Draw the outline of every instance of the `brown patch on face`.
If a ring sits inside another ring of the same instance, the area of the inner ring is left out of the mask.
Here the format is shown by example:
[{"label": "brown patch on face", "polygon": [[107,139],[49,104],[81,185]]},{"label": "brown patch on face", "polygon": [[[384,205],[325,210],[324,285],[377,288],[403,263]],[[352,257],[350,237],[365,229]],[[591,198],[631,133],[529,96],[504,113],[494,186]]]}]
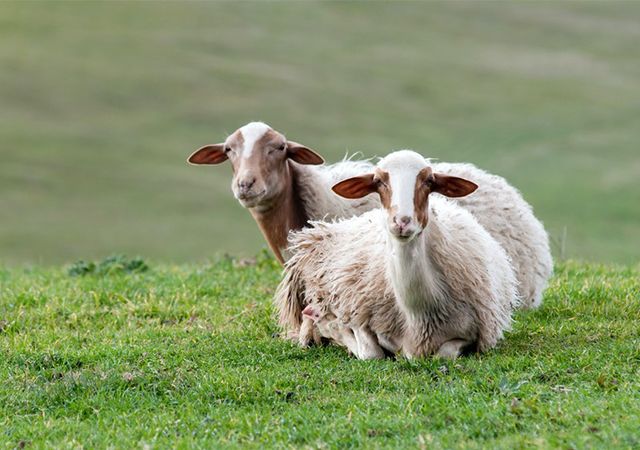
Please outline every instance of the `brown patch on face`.
[{"label": "brown patch on face", "polygon": [[432,174],[432,170],[430,167],[426,167],[417,174],[414,195],[414,208],[416,216],[416,219],[422,228],[426,227],[428,220],[428,197],[431,192],[430,183],[433,177]]},{"label": "brown patch on face", "polygon": [[[283,136],[279,133],[274,130],[270,129],[262,135],[263,136],[254,143],[254,149],[259,151],[269,146],[284,152],[285,148],[286,142]],[[282,148],[280,149],[280,145]]]},{"label": "brown patch on face", "polygon": [[376,185],[376,189],[380,197],[381,202],[384,208],[391,213],[391,203],[392,193],[389,181],[390,180],[389,173],[378,168],[375,171],[374,182]]},{"label": "brown patch on face", "polygon": [[[276,177],[272,176],[285,167],[286,155],[286,141],[281,134],[273,130],[268,130],[262,137],[255,142],[250,157],[243,162],[256,178],[256,185],[266,186],[269,180],[280,182],[285,178],[279,175]],[[268,190],[272,192],[276,190],[284,189],[284,186],[269,186]]]}]

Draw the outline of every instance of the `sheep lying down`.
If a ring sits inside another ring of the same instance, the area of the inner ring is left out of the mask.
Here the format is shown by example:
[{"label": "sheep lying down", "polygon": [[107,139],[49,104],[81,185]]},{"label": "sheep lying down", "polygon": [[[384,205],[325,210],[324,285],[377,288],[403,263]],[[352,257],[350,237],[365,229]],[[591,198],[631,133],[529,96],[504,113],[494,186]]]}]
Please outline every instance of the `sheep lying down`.
[{"label": "sheep lying down", "polygon": [[373,193],[378,194],[384,207],[353,218],[330,222],[312,222],[313,226],[291,234],[289,249],[292,255],[285,267],[285,275],[276,293],[275,301],[281,326],[291,331],[301,345],[307,345],[319,335],[334,341],[362,359],[382,358],[386,352],[400,352],[409,357],[436,355],[454,358],[468,350],[483,351],[494,347],[510,327],[512,310],[519,305],[516,278],[508,256],[502,248],[468,211],[447,199],[470,195],[478,186],[467,180],[434,172],[421,156],[411,151],[400,151],[391,154],[379,162],[374,172],[348,179],[334,186],[334,192],[346,198],[360,198]]}]

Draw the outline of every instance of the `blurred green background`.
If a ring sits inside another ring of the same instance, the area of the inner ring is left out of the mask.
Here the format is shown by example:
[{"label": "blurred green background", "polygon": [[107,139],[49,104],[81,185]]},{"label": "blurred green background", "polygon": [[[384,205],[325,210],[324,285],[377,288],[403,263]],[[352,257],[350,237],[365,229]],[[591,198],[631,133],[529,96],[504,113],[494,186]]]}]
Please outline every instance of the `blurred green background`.
[{"label": "blurred green background", "polygon": [[244,123],[260,119],[336,162],[347,151],[362,151],[366,156],[383,155],[392,149],[413,148],[426,155],[452,161],[469,161],[508,178],[532,204],[553,238],[555,256],[637,263],[640,239],[640,3],[588,2],[317,3],[183,2],[1,2],[0,7],[0,264],[55,263],[122,252],[169,261],[201,260],[220,252],[252,254],[265,244],[249,214],[234,201],[229,190],[230,166],[190,167],[184,160],[198,146],[219,141]]}]

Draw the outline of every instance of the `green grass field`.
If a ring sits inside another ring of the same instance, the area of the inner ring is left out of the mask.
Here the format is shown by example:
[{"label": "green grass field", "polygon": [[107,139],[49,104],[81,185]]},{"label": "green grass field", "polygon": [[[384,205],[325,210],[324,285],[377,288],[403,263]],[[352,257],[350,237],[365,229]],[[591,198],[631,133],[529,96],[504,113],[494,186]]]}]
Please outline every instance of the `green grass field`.
[{"label": "green grass field", "polygon": [[[0,448],[432,448],[640,448],[640,187],[640,2],[70,2],[6,2],[0,2]],[[249,214],[233,200],[229,189],[230,167],[189,167],[184,159],[200,145],[220,141],[239,126],[260,119],[337,162],[348,150],[369,157],[408,147],[442,160],[471,162],[508,178],[531,203],[551,234],[558,267],[541,309],[517,314],[514,330],[490,353],[457,359],[358,361],[336,347],[301,349],[278,338],[271,299],[282,272],[265,252],[250,260],[264,243]],[[116,252],[142,256],[146,259],[103,259]],[[99,263],[70,263],[84,257]]]},{"label": "green grass field", "polygon": [[190,448],[261,447],[312,448],[604,448],[638,448],[640,415],[640,274],[637,269],[568,262],[559,266],[541,310],[517,313],[515,327],[498,348],[486,354],[449,361],[434,359],[418,361],[357,361],[338,348],[300,349],[273,336],[277,331],[270,299],[281,272],[272,259],[260,255],[253,266],[228,258],[201,265],[151,265],[147,271],[129,273],[118,262],[99,266],[92,274],[70,276],[67,269],[3,269],[0,278],[0,448]]},{"label": "green grass field", "polygon": [[636,264],[640,239],[640,120],[640,4],[636,2],[438,2],[422,3],[80,2],[1,2],[0,7],[0,262],[13,265],[28,262],[52,264],[120,252],[139,254],[166,262],[203,261],[217,253],[254,254],[263,241],[249,215],[230,197],[230,167],[200,168],[186,166],[185,157],[202,144],[218,141],[247,121],[261,119],[336,161],[348,150],[371,156],[406,147],[446,160],[470,161],[509,178],[533,205],[552,235],[557,256]]}]

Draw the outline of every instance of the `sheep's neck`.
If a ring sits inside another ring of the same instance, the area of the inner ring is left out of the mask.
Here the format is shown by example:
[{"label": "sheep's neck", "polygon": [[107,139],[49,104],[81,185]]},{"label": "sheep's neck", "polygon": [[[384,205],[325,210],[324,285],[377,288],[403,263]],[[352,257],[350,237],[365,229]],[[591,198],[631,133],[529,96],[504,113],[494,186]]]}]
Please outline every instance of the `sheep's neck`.
[{"label": "sheep's neck", "polygon": [[408,320],[412,322],[420,320],[425,317],[425,313],[437,309],[438,305],[443,298],[443,285],[441,271],[433,261],[430,249],[430,241],[436,233],[437,225],[434,217],[429,223],[422,233],[411,241],[407,243],[398,242],[395,238],[389,237],[391,249],[390,268],[392,282],[397,299]]},{"label": "sheep's neck", "polygon": [[288,243],[288,235],[291,230],[298,230],[302,228],[307,224],[308,218],[303,204],[297,192],[296,185],[296,181],[292,170],[289,168],[286,183],[286,187],[280,196],[275,199],[270,208],[261,210],[251,209],[250,211],[257,223],[269,246],[280,263],[284,265],[285,259],[283,255]]}]

